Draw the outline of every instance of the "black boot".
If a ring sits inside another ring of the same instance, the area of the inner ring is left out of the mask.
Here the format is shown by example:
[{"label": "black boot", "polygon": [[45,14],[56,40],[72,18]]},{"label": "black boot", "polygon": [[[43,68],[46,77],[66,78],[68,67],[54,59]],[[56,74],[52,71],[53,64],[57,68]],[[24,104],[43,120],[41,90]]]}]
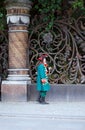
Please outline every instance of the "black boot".
[{"label": "black boot", "polygon": [[38,100],[39,103],[43,102],[42,101],[41,95],[39,95]]},{"label": "black boot", "polygon": [[41,97],[41,102],[39,103],[44,104],[50,104],[45,101],[45,97]]}]

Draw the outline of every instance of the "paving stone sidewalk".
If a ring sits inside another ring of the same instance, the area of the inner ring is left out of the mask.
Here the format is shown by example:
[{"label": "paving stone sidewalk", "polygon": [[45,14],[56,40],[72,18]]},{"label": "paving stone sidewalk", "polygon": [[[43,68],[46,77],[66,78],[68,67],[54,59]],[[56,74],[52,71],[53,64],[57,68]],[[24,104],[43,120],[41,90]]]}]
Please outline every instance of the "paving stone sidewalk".
[{"label": "paving stone sidewalk", "polygon": [[79,119],[77,118],[85,119],[85,102],[62,102],[52,103],[51,101],[51,103],[47,105],[43,105],[36,102],[0,102],[0,116],[23,116],[30,117],[28,116],[33,117],[31,116],[36,117],[52,117],[57,118],[55,117],[62,118],[75,118]]},{"label": "paving stone sidewalk", "polygon": [[85,130],[85,103],[83,102],[59,102],[53,103],[51,101],[49,105],[42,105],[36,102],[13,102],[15,103],[0,102],[0,130],[35,130],[35,129],[38,130]]}]

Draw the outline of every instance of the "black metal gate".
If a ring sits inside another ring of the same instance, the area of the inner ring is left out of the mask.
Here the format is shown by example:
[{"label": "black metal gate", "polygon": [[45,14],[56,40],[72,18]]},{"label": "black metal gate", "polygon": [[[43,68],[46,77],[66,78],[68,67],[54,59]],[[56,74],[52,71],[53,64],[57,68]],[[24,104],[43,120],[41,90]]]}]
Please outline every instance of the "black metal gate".
[{"label": "black metal gate", "polygon": [[34,83],[36,80],[36,69],[38,61],[37,60],[39,54],[42,53],[46,53],[48,56],[48,63],[51,68],[52,68],[49,76],[49,80],[53,85],[53,83],[72,84],[84,83],[85,81],[85,17],[81,17],[77,19],[70,19],[56,20],[54,24],[52,29],[49,31],[46,30],[47,25],[48,24],[44,23],[37,25],[37,21],[35,19],[32,23],[32,28],[28,31],[31,31],[29,38],[29,44],[30,42],[29,49],[29,59],[30,75]]},{"label": "black metal gate", "polygon": [[1,78],[5,79],[7,75],[8,63],[8,42],[7,33],[9,32],[5,31],[0,31],[0,74]]},{"label": "black metal gate", "polygon": [[[29,65],[30,75],[33,83],[36,82],[36,70],[38,62],[37,59],[40,53],[46,53],[48,56],[48,60],[47,58],[48,63],[51,68],[49,79],[50,83],[54,83],[71,84],[85,83],[85,17],[81,17],[77,19],[70,19],[56,20],[54,24],[52,29],[50,31],[46,30],[47,24],[45,23],[37,24],[37,21],[35,20],[34,19],[32,23],[31,21],[31,25],[29,28],[29,42],[28,40],[29,48],[28,54],[29,60]],[[5,32],[0,31],[0,73],[3,79],[6,78],[7,74],[8,64],[8,44],[7,31]]]}]

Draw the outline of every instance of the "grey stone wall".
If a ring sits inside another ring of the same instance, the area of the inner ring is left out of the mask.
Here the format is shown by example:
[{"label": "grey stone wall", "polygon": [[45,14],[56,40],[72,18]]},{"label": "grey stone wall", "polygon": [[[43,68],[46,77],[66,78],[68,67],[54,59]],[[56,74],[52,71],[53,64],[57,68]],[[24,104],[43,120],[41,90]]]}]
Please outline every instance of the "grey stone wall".
[{"label": "grey stone wall", "polygon": [[[56,85],[51,85],[51,90],[47,93],[46,100],[48,100],[50,102],[56,102],[60,101],[58,102],[62,101],[69,102],[75,102],[73,101],[77,102],[79,101],[84,102],[85,100],[85,84],[54,84]],[[32,84],[34,85],[31,85],[27,88],[29,88],[28,91],[28,102],[29,100],[33,101],[36,101],[38,97],[38,93],[36,89],[36,84]]]}]

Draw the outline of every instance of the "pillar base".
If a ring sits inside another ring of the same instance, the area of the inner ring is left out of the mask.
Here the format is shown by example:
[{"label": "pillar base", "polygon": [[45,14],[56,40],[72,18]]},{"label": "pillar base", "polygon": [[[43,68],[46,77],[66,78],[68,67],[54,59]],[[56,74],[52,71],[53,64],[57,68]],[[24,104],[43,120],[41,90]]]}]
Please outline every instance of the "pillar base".
[{"label": "pillar base", "polygon": [[29,81],[29,84],[31,84],[31,77],[30,79],[29,75],[8,75],[7,80],[10,81]]},{"label": "pillar base", "polygon": [[10,101],[14,102],[18,102],[22,101],[20,102],[27,101],[27,90],[29,86],[28,85],[28,81],[9,81],[5,80],[7,81],[2,81],[1,90],[1,101],[4,102],[2,101],[7,102],[12,102]]}]

